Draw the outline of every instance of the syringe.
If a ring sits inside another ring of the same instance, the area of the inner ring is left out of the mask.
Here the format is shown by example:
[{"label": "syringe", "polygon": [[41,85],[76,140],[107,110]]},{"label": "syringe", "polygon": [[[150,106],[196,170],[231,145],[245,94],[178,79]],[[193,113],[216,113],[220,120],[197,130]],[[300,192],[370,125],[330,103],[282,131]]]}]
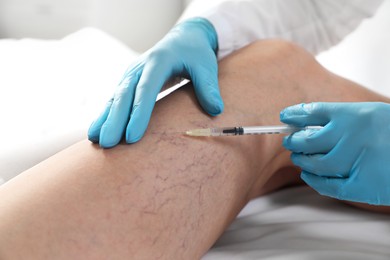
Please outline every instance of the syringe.
[{"label": "syringe", "polygon": [[323,128],[322,126],[315,126],[297,127],[289,125],[275,125],[273,126],[250,126],[228,127],[207,128],[203,129],[194,129],[186,131],[186,135],[193,136],[222,136],[243,135],[247,135],[270,134],[288,134],[307,129],[319,130]]}]

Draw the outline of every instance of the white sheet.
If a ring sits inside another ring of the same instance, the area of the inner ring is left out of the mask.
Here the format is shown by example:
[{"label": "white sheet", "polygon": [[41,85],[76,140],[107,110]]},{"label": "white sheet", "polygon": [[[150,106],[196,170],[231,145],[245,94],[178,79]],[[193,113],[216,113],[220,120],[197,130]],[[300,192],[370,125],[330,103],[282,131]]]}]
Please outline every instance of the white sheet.
[{"label": "white sheet", "polygon": [[[71,35],[60,41],[22,40],[0,40],[0,108],[2,120],[0,131],[0,181],[9,179],[66,146],[85,137],[90,122],[113,92],[115,86],[130,62],[137,54],[133,52],[105,33],[89,28]],[[390,217],[361,211],[316,194],[308,188],[297,188],[283,191],[254,200],[248,205],[211,250],[204,259],[344,259],[390,259]],[[338,47],[320,57],[320,61],[331,69],[356,81],[364,83],[374,89],[388,94],[389,79],[387,71],[390,66],[390,54],[386,46],[390,46],[390,36],[387,32],[390,27],[389,18],[385,15],[390,10],[388,1],[385,8],[376,18],[366,23],[354,34]],[[386,30],[378,30],[378,20]]]},{"label": "white sheet", "polygon": [[282,259],[294,260],[317,259],[355,259],[390,259],[390,216],[363,211],[326,197],[320,196],[308,187],[297,187],[271,194],[254,200],[249,203],[208,253],[204,256],[203,260],[213,260],[264,259],[271,260]]}]

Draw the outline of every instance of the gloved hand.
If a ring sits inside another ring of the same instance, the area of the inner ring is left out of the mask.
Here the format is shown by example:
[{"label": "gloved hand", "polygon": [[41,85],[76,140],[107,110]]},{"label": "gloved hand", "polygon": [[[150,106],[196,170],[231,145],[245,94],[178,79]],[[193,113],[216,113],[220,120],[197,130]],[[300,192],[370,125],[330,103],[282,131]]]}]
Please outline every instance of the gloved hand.
[{"label": "gloved hand", "polygon": [[298,126],[320,125],[325,127],[320,130],[303,130],[285,137],[283,143],[284,147],[293,152],[291,156],[293,163],[302,169],[301,178],[310,186],[321,194],[339,199],[378,205],[390,205],[390,104],[376,102],[369,102],[365,103],[320,103],[302,104],[289,107],[283,110],[280,115],[281,122]]},{"label": "gloved hand", "polygon": [[126,143],[134,143],[141,139],[145,132],[158,94],[165,82],[174,77],[179,76],[187,78],[191,78],[198,101],[206,112],[214,116],[220,114],[223,110],[223,102],[219,92],[216,54],[217,50],[217,36],[214,28],[211,23],[202,18],[192,18],[173,27],[167,35],[153,47],[138,58],[134,64],[129,67],[118,87],[113,98],[107,104],[103,112],[91,125],[88,132],[88,138],[93,142],[99,142],[102,147],[109,148],[117,145],[125,134]]}]

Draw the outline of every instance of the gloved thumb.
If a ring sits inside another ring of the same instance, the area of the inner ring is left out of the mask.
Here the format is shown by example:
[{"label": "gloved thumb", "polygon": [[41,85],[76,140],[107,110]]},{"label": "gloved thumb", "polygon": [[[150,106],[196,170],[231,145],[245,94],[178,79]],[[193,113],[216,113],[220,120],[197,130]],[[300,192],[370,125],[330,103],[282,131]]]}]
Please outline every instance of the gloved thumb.
[{"label": "gloved thumb", "polygon": [[189,72],[194,87],[195,93],[200,104],[205,111],[209,114],[213,116],[218,115],[223,112],[224,106],[222,98],[220,92],[218,82],[218,77],[217,64],[215,60],[215,64],[207,66],[196,66],[191,70]]},{"label": "gloved thumb", "polygon": [[326,125],[330,120],[330,112],[332,109],[331,103],[313,102],[315,103],[310,103],[306,104],[304,103],[296,105],[291,106],[286,108],[280,112],[280,119],[283,123],[290,124],[302,127],[312,125]]}]

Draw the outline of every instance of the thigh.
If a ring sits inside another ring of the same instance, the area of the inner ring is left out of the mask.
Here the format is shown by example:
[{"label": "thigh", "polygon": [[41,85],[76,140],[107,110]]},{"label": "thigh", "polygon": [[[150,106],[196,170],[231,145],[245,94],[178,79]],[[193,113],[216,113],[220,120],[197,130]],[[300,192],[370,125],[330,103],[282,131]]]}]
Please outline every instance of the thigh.
[{"label": "thigh", "polygon": [[[137,259],[199,259],[215,241],[252,195],[252,190],[258,190],[289,156],[280,149],[280,137],[254,136],[238,138],[223,137],[219,138],[192,138],[183,135],[185,131],[193,128],[242,124],[255,125],[266,123],[268,116],[261,117],[261,104],[255,98],[252,87],[233,77],[229,79],[229,84],[236,82],[234,87],[229,86],[221,74],[220,78],[226,109],[222,116],[210,117],[203,112],[197,102],[191,86],[182,89],[157,103],[146,135],[140,142],[130,145],[122,144],[112,149],[104,150],[86,141],[74,145],[23,173],[0,188],[0,259],[56,259],[60,258],[91,259],[122,259],[131,257]],[[222,71],[225,66],[236,67],[236,73],[243,69],[227,58],[220,66]]]}]

